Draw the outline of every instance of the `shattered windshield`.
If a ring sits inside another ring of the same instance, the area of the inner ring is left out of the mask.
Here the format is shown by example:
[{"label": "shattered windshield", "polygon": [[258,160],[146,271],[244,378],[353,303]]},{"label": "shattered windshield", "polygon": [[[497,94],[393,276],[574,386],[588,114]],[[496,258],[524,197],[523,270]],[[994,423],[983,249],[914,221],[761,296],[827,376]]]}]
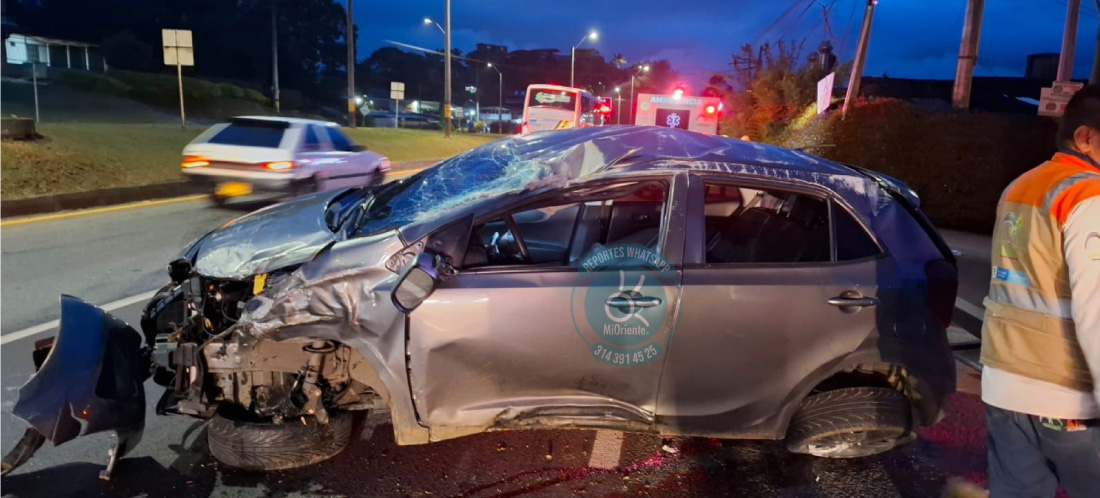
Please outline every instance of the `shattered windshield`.
[{"label": "shattered windshield", "polygon": [[474,201],[521,190],[530,184],[552,175],[553,171],[548,165],[517,156],[515,141],[506,140],[475,149],[403,180],[392,183],[379,191],[365,205],[366,215],[355,233],[361,236],[399,228],[408,224],[433,217]]}]

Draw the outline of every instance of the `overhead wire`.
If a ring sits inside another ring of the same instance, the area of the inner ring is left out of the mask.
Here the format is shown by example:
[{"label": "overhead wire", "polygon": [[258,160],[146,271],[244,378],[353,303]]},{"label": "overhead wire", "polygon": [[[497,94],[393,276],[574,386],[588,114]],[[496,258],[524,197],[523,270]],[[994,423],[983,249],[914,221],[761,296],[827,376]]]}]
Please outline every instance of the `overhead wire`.
[{"label": "overhead wire", "polygon": [[847,21],[843,36],[837,54],[838,58],[843,59],[848,40],[849,38],[856,9],[861,2],[861,0],[852,0],[852,7],[848,21]]},{"label": "overhead wire", "polygon": [[763,38],[773,29],[788,18],[792,13],[796,11],[798,7],[804,4],[812,5],[815,0],[796,0],[786,9],[782,13],[749,44],[753,46],[758,45]]}]

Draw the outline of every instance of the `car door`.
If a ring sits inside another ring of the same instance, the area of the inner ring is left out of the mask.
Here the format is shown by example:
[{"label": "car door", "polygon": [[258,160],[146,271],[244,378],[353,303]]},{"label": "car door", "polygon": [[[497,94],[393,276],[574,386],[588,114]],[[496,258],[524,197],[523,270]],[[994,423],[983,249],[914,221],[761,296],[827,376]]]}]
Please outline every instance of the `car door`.
[{"label": "car door", "polygon": [[693,177],[688,211],[680,327],[670,346],[656,411],[665,431],[689,434],[734,437],[779,437],[780,409],[792,402],[797,403],[805,380],[834,366],[839,359],[874,340],[879,330],[889,330],[895,283],[893,264],[866,230],[843,205],[821,192],[768,185],[735,184],[725,180]]},{"label": "car door", "polygon": [[336,178],[342,187],[357,187],[369,183],[377,171],[381,156],[358,147],[335,125],[331,125],[324,128],[333,150],[332,154],[343,161],[340,166],[339,178]]},{"label": "car door", "polygon": [[[602,257],[617,251],[650,249],[645,258],[679,261],[682,240],[680,203],[669,202],[685,187],[665,177],[655,180],[633,180],[606,191],[574,191],[571,199],[559,192],[495,212],[479,213],[457,276],[440,282],[431,297],[410,315],[408,341],[410,381],[418,414],[431,429],[453,436],[494,427],[522,427],[564,424],[649,430],[653,425],[658,382],[679,299],[675,270],[666,267],[663,281],[638,260],[601,266]],[[620,328],[607,331],[599,327],[598,316],[613,316]],[[652,192],[623,194],[643,184],[647,190],[659,184],[663,197],[657,200]],[[630,337],[618,332],[647,320],[649,328]]]}]

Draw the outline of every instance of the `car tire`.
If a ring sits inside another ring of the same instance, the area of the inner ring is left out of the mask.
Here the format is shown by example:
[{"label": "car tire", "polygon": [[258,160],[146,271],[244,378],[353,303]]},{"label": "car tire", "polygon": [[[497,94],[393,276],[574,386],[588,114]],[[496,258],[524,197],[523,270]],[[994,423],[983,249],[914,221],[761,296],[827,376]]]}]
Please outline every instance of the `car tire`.
[{"label": "car tire", "polygon": [[287,420],[280,424],[251,422],[230,419],[216,413],[208,425],[208,442],[211,455],[225,465],[246,470],[265,471],[293,469],[308,466],[331,458],[339,453],[348,445],[352,429],[352,413],[344,411],[331,411],[328,424],[321,424],[311,417]]},{"label": "car tire", "polygon": [[213,204],[218,207],[224,207],[227,203],[229,198],[227,197],[215,194],[211,194],[210,199]]},{"label": "car tire", "polygon": [[292,188],[291,195],[293,197],[297,197],[313,193],[320,191],[320,181],[315,177],[310,177],[303,180]]},{"label": "car tire", "polygon": [[789,451],[830,458],[854,458],[878,454],[907,443],[915,438],[912,409],[908,397],[892,388],[874,387],[855,387],[833,390],[811,395],[803,400],[789,425],[786,438],[786,445]]}]

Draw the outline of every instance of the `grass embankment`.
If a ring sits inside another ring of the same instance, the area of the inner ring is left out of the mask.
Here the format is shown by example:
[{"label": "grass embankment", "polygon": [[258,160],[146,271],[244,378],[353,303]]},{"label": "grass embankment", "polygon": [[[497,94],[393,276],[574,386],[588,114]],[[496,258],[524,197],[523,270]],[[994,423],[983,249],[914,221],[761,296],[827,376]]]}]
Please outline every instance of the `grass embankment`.
[{"label": "grass embankment", "polygon": [[[186,131],[169,124],[40,124],[37,131],[46,139],[32,142],[4,141],[0,149],[0,195],[7,200],[40,195],[75,192],[107,188],[145,185],[180,180],[179,164],[183,147],[201,131],[202,127],[189,127]],[[440,131],[428,131],[361,128],[347,131],[353,140],[398,162],[445,158],[493,140],[500,136],[455,134],[450,139],[445,139]]]}]

